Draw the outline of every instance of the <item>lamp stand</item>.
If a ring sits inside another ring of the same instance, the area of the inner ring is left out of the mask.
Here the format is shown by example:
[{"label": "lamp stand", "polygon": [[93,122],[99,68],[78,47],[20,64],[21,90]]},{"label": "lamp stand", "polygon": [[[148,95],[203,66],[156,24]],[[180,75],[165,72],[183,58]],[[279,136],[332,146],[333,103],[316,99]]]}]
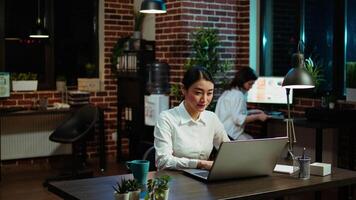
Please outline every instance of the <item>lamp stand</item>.
[{"label": "lamp stand", "polygon": [[294,159],[293,148],[295,142],[296,144],[296,138],[295,134],[294,121],[291,117],[290,106],[289,98],[290,90],[289,88],[286,88],[287,100],[288,118],[284,121],[286,121],[287,134],[288,140],[288,151],[286,159]]}]

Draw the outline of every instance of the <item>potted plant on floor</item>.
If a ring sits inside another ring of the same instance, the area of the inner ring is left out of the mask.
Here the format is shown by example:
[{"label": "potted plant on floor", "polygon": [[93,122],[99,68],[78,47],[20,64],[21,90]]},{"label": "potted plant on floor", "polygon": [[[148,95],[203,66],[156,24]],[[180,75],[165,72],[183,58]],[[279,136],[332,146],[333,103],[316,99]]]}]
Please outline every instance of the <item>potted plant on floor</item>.
[{"label": "potted plant on floor", "polygon": [[114,196],[115,200],[130,200],[129,183],[129,181],[123,178],[120,182],[117,182],[116,186],[112,186],[114,190]]},{"label": "potted plant on floor", "polygon": [[12,90],[15,91],[36,91],[37,89],[38,83],[37,78],[37,74],[29,72],[27,73],[13,73],[11,74],[12,86]]},{"label": "potted plant on floor", "polygon": [[[185,64],[184,63],[184,68],[187,70],[193,66],[197,65],[206,67],[216,81],[215,90],[222,91],[224,87],[228,84],[229,80],[226,76],[232,65],[230,60],[226,60],[222,61],[220,57],[218,47],[220,46],[219,35],[218,29],[210,28],[200,28],[192,33],[192,55],[187,60]],[[171,86],[171,94],[177,99],[181,99],[180,86],[177,84]],[[215,110],[215,106],[218,96],[216,96],[211,104],[209,105],[208,110]]]}]

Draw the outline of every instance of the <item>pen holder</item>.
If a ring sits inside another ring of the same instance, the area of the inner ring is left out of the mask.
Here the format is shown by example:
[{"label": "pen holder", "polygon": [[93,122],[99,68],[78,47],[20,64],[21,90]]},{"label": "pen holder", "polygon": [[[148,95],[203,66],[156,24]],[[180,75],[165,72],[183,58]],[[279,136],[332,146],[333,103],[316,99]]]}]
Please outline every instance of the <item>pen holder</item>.
[{"label": "pen holder", "polygon": [[293,169],[294,173],[296,176],[298,178],[306,180],[310,178],[310,166],[311,158],[309,157],[296,156],[293,161]]}]

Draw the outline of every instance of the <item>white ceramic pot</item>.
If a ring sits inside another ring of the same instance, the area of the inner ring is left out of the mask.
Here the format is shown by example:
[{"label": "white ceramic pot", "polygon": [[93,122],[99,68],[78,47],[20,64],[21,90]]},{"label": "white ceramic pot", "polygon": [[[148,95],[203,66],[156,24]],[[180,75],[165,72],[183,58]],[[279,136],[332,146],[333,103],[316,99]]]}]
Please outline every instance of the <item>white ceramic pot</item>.
[{"label": "white ceramic pot", "polygon": [[22,81],[12,81],[12,90],[15,91],[36,91],[37,89],[38,81],[36,80],[26,80]]},{"label": "white ceramic pot", "polygon": [[168,200],[169,192],[169,187],[168,189],[164,191],[163,196],[163,200]]},{"label": "white ceramic pot", "polygon": [[65,92],[66,84],[66,82],[64,81],[56,81],[56,90],[60,92]]},{"label": "white ceramic pot", "polygon": [[136,190],[138,191],[131,191],[130,194],[130,198],[128,199],[133,200],[139,200],[140,198],[141,190]]},{"label": "white ceramic pot", "polygon": [[120,193],[114,192],[114,199],[117,200],[130,200],[130,193]]}]

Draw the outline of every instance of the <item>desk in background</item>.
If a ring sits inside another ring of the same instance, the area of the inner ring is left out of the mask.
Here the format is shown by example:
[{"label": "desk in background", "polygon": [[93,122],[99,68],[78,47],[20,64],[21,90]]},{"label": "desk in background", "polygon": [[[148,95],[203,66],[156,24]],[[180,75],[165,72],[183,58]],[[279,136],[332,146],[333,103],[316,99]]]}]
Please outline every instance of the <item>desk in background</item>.
[{"label": "desk in background", "polygon": [[[338,129],[348,127],[356,127],[356,123],[346,122],[328,122],[324,121],[308,120],[305,118],[294,118],[294,123],[295,127],[298,127],[311,128],[315,129],[315,162],[323,162],[323,155],[322,157],[323,149],[323,130],[326,129]],[[282,123],[286,123],[283,117],[279,118],[273,118],[269,119],[270,122],[274,122],[277,121]],[[295,134],[298,134],[297,130]],[[297,135],[297,141],[299,140]]]},{"label": "desk in background", "polygon": [[[40,110],[22,110],[11,112],[0,112],[0,146],[1,144],[1,137],[2,119],[5,117],[9,117],[20,116],[29,117],[37,115],[52,115],[65,114],[69,114],[74,113],[76,109],[70,108],[72,109],[62,109]],[[105,145],[105,141],[104,120],[104,111],[101,109],[99,109],[99,118],[98,122],[99,138],[99,166],[101,171],[105,171],[106,167],[106,162]],[[0,181],[1,179],[1,161],[0,163]],[[1,160],[1,145],[0,147],[0,162]]]},{"label": "desk in background", "polygon": [[[150,172],[149,178],[156,176],[167,175],[171,176],[169,199],[182,200],[192,199],[197,200],[220,199],[263,199],[276,198],[299,193],[334,188],[356,184],[356,172],[342,169],[334,168],[332,174],[324,177],[316,176],[311,176],[311,180],[302,180],[283,174],[274,173],[270,176],[241,179],[222,181],[207,184],[187,176],[178,171],[170,171]],[[101,177],[86,179],[67,181],[53,182],[49,183],[48,190],[65,199],[78,200],[112,200],[114,191],[111,186],[116,184],[116,182],[122,178],[128,179],[133,177],[130,173],[125,175]]]}]

